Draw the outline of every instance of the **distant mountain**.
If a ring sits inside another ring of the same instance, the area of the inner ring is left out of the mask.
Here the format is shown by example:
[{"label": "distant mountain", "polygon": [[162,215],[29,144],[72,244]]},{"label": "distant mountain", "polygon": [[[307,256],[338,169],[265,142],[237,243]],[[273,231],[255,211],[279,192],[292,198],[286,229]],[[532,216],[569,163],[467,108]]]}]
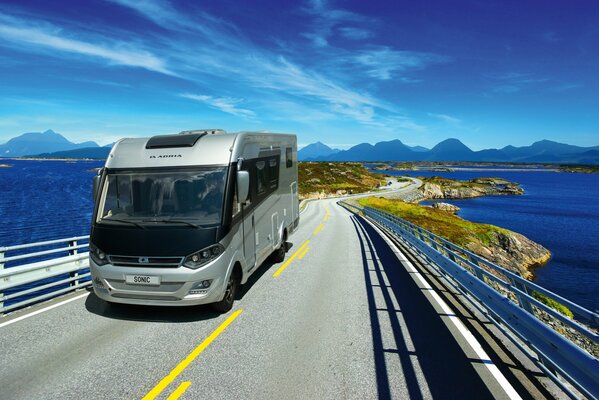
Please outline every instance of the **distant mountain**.
[{"label": "distant mountain", "polygon": [[430,149],[427,148],[422,146],[408,146],[412,151],[419,152],[426,152],[430,150]]},{"label": "distant mountain", "polygon": [[465,161],[498,162],[545,163],[574,164],[599,164],[599,146],[589,147],[583,147],[570,145],[547,140],[538,141],[529,146],[518,147],[512,146],[507,146],[501,149],[487,149],[479,151],[474,151],[469,148],[458,139],[453,138],[444,140],[429,150],[419,146],[411,147],[404,144],[399,140],[380,142],[375,144],[363,143],[354,146],[347,150],[341,151],[325,156],[319,156],[312,159],[316,161]]},{"label": "distant mountain", "polygon": [[91,141],[80,143],[75,143],[71,142],[61,135],[51,130],[43,132],[35,132],[25,133],[17,137],[11,139],[4,144],[0,145],[0,157],[18,157],[44,153],[84,148],[100,147],[96,143]]},{"label": "distant mountain", "polygon": [[328,156],[336,153],[341,150],[331,148],[319,141],[318,142],[310,144],[304,147],[298,151],[298,159],[302,161],[308,161],[310,160]]},{"label": "distant mountain", "polygon": [[426,160],[431,161],[473,161],[477,159],[475,152],[473,151],[457,139],[451,138],[439,143],[426,153]]},{"label": "distant mountain", "polygon": [[421,152],[416,152],[401,142],[401,141],[397,139],[392,141],[380,142],[373,145],[368,143],[364,143],[354,146],[346,151],[341,151],[326,158],[326,160],[335,161],[392,161],[404,159],[414,159],[420,157]]},{"label": "distant mountain", "polygon": [[81,159],[85,158],[94,159],[106,159],[112,148],[104,146],[105,147],[91,147],[69,150],[55,152],[49,153],[44,153],[32,156],[36,158],[68,158]]}]

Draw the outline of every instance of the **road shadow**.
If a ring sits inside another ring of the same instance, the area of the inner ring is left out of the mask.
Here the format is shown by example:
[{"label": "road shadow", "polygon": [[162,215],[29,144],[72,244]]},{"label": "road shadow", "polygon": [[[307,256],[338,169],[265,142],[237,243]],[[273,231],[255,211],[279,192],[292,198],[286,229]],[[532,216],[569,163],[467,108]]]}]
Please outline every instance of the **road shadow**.
[{"label": "road shadow", "polygon": [[218,318],[221,314],[213,310],[210,305],[188,306],[148,306],[111,303],[105,301],[96,296],[92,289],[85,302],[85,306],[88,312],[107,318],[122,320],[173,323],[180,323],[193,322]]},{"label": "road shadow", "polygon": [[[475,398],[480,399],[493,399],[494,397],[473,367],[472,360],[468,359],[437,312],[414,281],[411,275],[398,261],[393,251],[376,230],[361,217],[351,216],[359,241],[362,258],[369,306],[378,394],[378,398],[390,398],[392,393],[390,385],[391,375],[400,374],[404,377],[409,398],[422,400],[425,396],[421,390],[419,381],[425,380],[432,398],[453,399]],[[383,337],[389,343],[389,334],[385,336],[381,330],[381,318],[388,319],[395,348],[386,348],[383,344]],[[391,356],[398,356],[402,371],[389,371],[385,361]],[[375,303],[375,288],[381,292],[384,305]],[[393,298],[398,303],[399,309],[394,305]],[[413,368],[416,363],[420,368]],[[384,284],[386,276],[388,285]],[[372,281],[375,276],[377,282]]]}]

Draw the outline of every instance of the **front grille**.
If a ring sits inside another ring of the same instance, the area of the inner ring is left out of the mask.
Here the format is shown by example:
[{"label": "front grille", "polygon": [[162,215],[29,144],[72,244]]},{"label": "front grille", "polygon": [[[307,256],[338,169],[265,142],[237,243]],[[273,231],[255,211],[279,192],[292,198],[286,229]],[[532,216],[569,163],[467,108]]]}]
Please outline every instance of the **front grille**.
[{"label": "front grille", "polygon": [[145,292],[154,292],[158,293],[163,292],[170,293],[178,291],[184,284],[180,282],[161,282],[159,286],[147,285],[128,285],[124,280],[105,279],[111,287],[117,290],[141,290]]},{"label": "front grille", "polygon": [[173,296],[165,296],[151,295],[145,294],[141,295],[121,293],[113,293],[112,296],[118,298],[132,299],[149,300],[173,301],[177,301],[181,299],[178,298]]},{"label": "front grille", "polygon": [[113,256],[109,256],[110,263],[115,266],[130,267],[145,267],[168,268],[175,268],[180,266],[183,259],[183,257],[150,257],[128,256]]}]

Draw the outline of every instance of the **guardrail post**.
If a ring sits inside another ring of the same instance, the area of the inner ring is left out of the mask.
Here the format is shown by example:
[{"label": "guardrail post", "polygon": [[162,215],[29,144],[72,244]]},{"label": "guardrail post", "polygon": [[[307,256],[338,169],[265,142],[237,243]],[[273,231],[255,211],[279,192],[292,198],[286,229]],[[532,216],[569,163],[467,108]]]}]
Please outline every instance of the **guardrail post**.
[{"label": "guardrail post", "polygon": [[[528,312],[532,315],[535,315],[534,310],[531,303],[529,302],[527,298],[521,295],[520,293],[516,292],[516,296],[518,300],[519,305]],[[525,293],[529,294],[528,288],[524,285],[521,283],[514,280],[515,279],[510,279],[511,284],[516,288]]]},{"label": "guardrail post", "polygon": [[[77,244],[77,240],[72,240],[68,242],[69,246],[69,255],[74,255],[78,254],[78,249],[76,248]],[[79,271],[75,271],[70,273],[70,278],[74,278],[79,276]],[[77,279],[70,282],[70,286],[78,286],[79,282],[79,280]]]},{"label": "guardrail post", "polygon": [[[0,270],[1,272],[4,268],[4,254],[6,254],[2,251],[0,251]],[[0,292],[0,308],[1,310],[4,306],[4,301],[3,303],[4,297],[4,293],[2,292]],[[0,310],[0,316],[4,315],[3,314],[2,310],[1,312]]]}]

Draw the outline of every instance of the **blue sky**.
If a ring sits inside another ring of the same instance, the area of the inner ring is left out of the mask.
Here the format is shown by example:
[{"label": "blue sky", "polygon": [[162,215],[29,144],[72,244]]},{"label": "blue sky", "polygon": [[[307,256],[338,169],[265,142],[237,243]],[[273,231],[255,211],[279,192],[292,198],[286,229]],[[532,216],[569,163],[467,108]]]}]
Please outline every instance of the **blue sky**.
[{"label": "blue sky", "polygon": [[52,129],[75,141],[94,140],[103,145],[122,137],[174,133],[182,130],[218,127],[229,131],[256,130],[298,133],[300,146],[319,140],[342,149],[363,142],[401,139],[405,144],[431,146],[448,137],[457,137],[473,149],[529,144],[542,138],[586,146],[599,145],[599,3],[590,0],[562,1],[370,1],[208,1],[184,2],[156,0],[39,1],[2,1],[0,10],[0,144],[23,132]]}]

